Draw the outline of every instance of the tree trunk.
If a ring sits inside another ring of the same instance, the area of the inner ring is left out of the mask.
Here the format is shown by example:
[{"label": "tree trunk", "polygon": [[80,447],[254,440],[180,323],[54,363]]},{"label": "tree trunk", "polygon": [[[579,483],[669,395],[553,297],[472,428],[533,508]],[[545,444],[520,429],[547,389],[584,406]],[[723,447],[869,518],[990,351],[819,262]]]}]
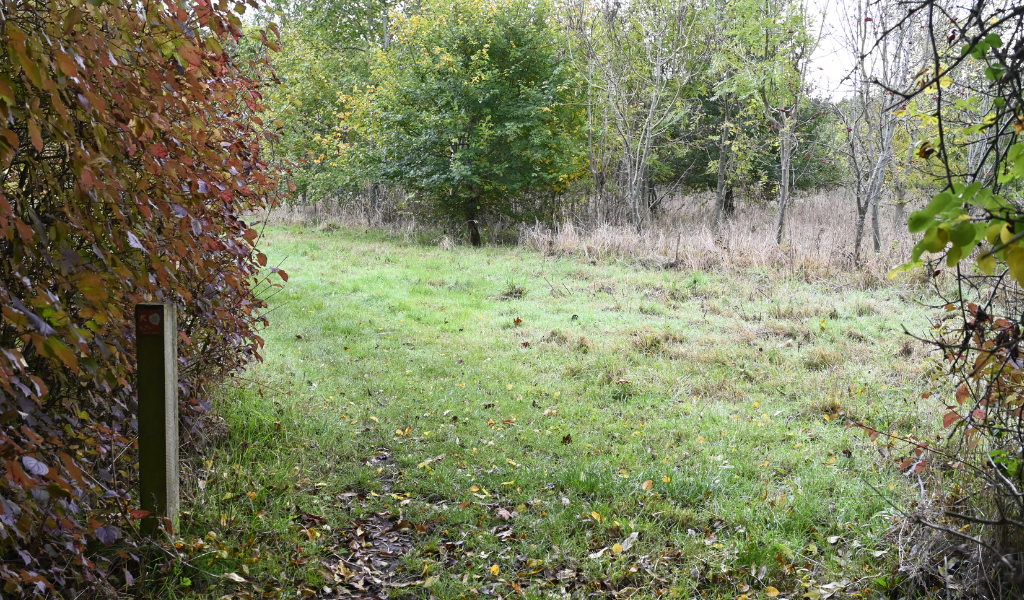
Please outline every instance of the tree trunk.
[{"label": "tree trunk", "polygon": [[876,252],[882,252],[882,232],[879,226],[879,205],[882,204],[882,194],[876,194],[871,200],[871,248]]},{"label": "tree trunk", "polygon": [[646,218],[652,223],[654,222],[654,218],[657,207],[657,197],[656,184],[649,167],[645,179],[645,206]]},{"label": "tree trunk", "polygon": [[886,129],[882,134],[882,146],[868,182],[868,194],[867,201],[871,211],[872,219],[873,250],[880,253],[881,247],[879,212],[880,201],[886,175],[889,169],[893,135],[895,131],[895,122],[891,121],[886,125]]},{"label": "tree trunk", "polygon": [[780,205],[776,233],[776,241],[780,246],[784,237],[786,217],[790,192],[790,165],[793,151],[792,136],[786,116],[782,116],[779,120],[783,127],[782,143],[780,145],[780,184],[779,197]]},{"label": "tree trunk", "polygon": [[[726,178],[728,161],[726,157],[729,138],[728,109],[728,104],[726,104],[726,108],[723,114],[723,122],[720,134],[719,145],[719,159],[717,176],[716,199],[713,225],[716,233],[720,226],[725,208],[727,187]],[[731,187],[728,191],[731,193]]]},{"label": "tree trunk", "polygon": [[894,210],[894,216],[893,221],[897,229],[903,226],[906,218],[905,211],[906,204],[905,197],[905,188],[898,190]]},{"label": "tree trunk", "polygon": [[471,245],[474,247],[478,247],[482,246],[482,242],[479,227],[477,208],[479,208],[477,199],[472,199],[468,205],[465,205],[465,215],[469,233]]},{"label": "tree trunk", "polygon": [[478,226],[478,222],[475,218],[469,217],[467,221],[470,237],[471,245],[474,247],[482,247],[482,242]]},{"label": "tree trunk", "polygon": [[858,211],[855,234],[854,265],[860,265],[860,254],[867,212],[869,207],[867,203],[862,206],[858,203]]},{"label": "tree trunk", "polygon": [[879,217],[879,209],[881,193],[881,189],[877,193],[873,194],[871,205],[872,221],[873,250],[877,253],[881,251],[881,243]]},{"label": "tree trunk", "polygon": [[915,129],[910,141],[904,165],[902,176],[898,178],[895,187],[895,200],[894,223],[898,229],[906,226],[905,217],[905,211],[907,203],[906,194],[909,181],[909,176],[919,132]]}]

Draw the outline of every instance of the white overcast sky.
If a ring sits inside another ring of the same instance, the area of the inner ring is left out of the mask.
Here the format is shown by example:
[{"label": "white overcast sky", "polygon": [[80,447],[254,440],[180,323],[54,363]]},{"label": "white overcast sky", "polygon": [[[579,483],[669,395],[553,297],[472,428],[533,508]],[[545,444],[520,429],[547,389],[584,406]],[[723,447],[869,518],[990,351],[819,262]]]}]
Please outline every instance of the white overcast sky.
[{"label": "white overcast sky", "polygon": [[848,74],[855,65],[855,56],[844,48],[841,39],[843,30],[844,0],[809,0],[811,10],[815,15],[816,23],[824,27],[821,42],[817,50],[812,56],[810,76],[816,87],[816,95],[838,99],[847,93],[847,86],[841,84],[842,79]]}]

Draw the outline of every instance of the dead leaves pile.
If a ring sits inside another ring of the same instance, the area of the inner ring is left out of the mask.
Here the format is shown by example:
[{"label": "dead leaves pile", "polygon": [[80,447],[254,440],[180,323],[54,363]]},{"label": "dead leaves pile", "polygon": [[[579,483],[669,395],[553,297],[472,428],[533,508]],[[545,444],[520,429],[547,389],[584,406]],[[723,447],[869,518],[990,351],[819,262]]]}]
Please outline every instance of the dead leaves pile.
[{"label": "dead leaves pile", "polygon": [[330,585],[323,589],[323,598],[361,598],[386,600],[389,596],[389,588],[408,586],[409,582],[399,581],[396,576],[401,557],[412,547],[410,531],[414,526],[407,521],[394,522],[388,518],[387,513],[382,513],[361,521],[352,521],[352,527],[340,536],[342,542],[329,557],[321,561],[326,579],[335,583],[332,590]]}]

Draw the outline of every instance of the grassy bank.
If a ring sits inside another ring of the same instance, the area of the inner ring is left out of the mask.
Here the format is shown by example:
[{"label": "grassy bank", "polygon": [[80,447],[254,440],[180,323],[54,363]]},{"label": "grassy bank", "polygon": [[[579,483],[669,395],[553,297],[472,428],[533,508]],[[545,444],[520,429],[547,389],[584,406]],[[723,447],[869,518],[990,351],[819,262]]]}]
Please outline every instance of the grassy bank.
[{"label": "grassy bank", "polygon": [[192,558],[162,581],[167,595],[410,596],[445,598],[500,596],[775,597],[874,595],[893,583],[891,534],[900,509],[913,503],[916,488],[885,462],[861,433],[844,425],[851,418],[902,431],[931,428],[936,418],[919,407],[923,353],[899,332],[925,328],[927,314],[908,287],[861,288],[856,284],[766,270],[688,272],[645,269],[624,261],[559,259],[516,248],[442,249],[368,233],[277,228],[268,234],[263,251],[292,275],[285,288],[272,296],[264,363],[237,381],[219,407],[229,423],[227,441],[187,468],[183,550]]}]

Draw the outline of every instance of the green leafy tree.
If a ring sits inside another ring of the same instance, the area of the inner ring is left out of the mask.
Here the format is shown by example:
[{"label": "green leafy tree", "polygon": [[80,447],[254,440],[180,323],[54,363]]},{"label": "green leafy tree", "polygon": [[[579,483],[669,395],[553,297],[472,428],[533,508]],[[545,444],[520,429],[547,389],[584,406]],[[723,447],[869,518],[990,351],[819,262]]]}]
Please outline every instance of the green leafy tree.
[{"label": "green leafy tree", "polygon": [[[580,73],[587,83],[590,126],[594,126],[592,102],[596,98],[603,103],[604,125],[612,129],[620,159],[629,218],[638,228],[648,221],[660,201],[653,192],[656,180],[671,180],[658,163],[682,141],[690,128],[688,118],[692,113],[697,87],[691,84],[708,49],[697,41],[706,35],[698,6],[694,3],[659,0],[641,0],[624,4],[607,0],[574,0],[566,3],[565,18],[567,27],[573,34],[570,45]],[[591,135],[592,149],[595,140],[607,149],[607,137]]]},{"label": "green leafy tree", "polygon": [[760,99],[765,119],[778,139],[778,186],[779,212],[776,229],[776,241],[781,244],[784,236],[787,210],[793,185],[794,160],[800,149],[800,130],[806,120],[807,97],[810,90],[807,75],[810,59],[819,41],[811,33],[811,12],[807,2],[784,2],[777,0],[738,0],[730,6],[731,14],[743,16],[733,19],[734,29],[729,32],[730,46],[738,49],[739,53],[734,67],[736,74],[723,82],[733,94],[742,97],[753,95]]},{"label": "green leafy tree", "polygon": [[418,14],[394,16],[390,46],[375,53],[371,61],[371,85],[352,97],[352,111],[335,132],[336,154],[333,159],[338,165],[356,170],[365,180],[400,186],[418,195],[436,216],[466,222],[473,246],[481,245],[479,222],[485,215],[521,218],[542,214],[546,197],[563,190],[587,168],[580,141],[583,113],[572,104],[570,71],[559,55],[556,34],[549,25],[549,7],[546,3],[517,0],[461,0],[454,2],[426,2]]},{"label": "green leafy tree", "polygon": [[273,147],[276,157],[291,163],[300,199],[319,199],[338,194],[353,183],[348,172],[329,159],[328,155],[333,145],[333,136],[339,117],[350,109],[349,101],[352,90],[366,85],[369,80],[369,62],[374,50],[386,48],[390,41],[389,12],[396,3],[392,0],[333,0],[322,2],[303,0],[289,0],[278,4],[273,16],[280,21],[281,51],[269,56],[280,83],[268,91],[269,110],[265,119],[280,128],[281,135]]}]

